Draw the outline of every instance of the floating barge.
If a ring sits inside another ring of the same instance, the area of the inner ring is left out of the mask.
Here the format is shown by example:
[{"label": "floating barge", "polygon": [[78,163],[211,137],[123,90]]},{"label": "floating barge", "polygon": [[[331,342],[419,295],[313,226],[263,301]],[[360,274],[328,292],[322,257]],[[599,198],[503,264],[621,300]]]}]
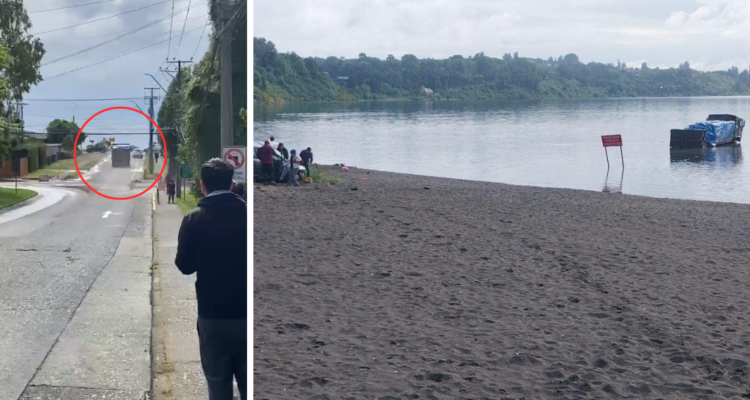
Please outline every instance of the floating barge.
[{"label": "floating barge", "polygon": [[708,116],[707,120],[702,122],[698,122],[689,126],[684,129],[675,129],[671,130],[671,134],[670,147],[674,149],[687,148],[713,147],[740,142],[745,121],[737,116],[726,114],[713,114]]}]

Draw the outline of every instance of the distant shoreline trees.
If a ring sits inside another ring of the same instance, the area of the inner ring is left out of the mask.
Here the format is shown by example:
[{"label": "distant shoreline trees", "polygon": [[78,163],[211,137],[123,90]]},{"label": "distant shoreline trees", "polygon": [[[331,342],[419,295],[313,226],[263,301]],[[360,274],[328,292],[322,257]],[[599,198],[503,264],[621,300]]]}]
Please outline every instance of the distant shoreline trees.
[{"label": "distant shoreline trees", "polygon": [[574,53],[544,60],[520,57],[518,53],[506,54],[501,58],[493,58],[481,53],[467,57],[457,55],[444,59],[420,59],[408,53],[399,59],[389,54],[384,61],[361,52],[356,59],[336,58],[303,58],[294,53],[279,53],[272,42],[262,38],[254,38],[254,101],[260,103],[307,101],[340,101],[430,97],[441,99],[519,99],[694,96],[750,95],[750,71],[733,67],[726,71],[703,72],[692,69],[687,61],[676,68],[662,69],[649,67],[645,62],[637,69],[618,61],[617,65],[591,62],[584,65]]}]

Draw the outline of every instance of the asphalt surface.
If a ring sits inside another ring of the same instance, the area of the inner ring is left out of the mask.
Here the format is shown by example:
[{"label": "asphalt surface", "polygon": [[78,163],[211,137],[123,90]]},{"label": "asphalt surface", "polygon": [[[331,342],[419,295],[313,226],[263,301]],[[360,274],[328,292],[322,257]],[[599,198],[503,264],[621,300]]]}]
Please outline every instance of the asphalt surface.
[{"label": "asphalt surface", "polygon": [[[27,183],[66,193],[63,199],[45,209],[0,225],[0,400],[105,398],[142,399],[149,383],[150,279],[151,197],[149,193],[135,199],[118,201],[106,199],[92,192],[81,182]],[[142,160],[133,160],[133,169],[116,169],[106,160],[86,178],[90,185],[103,194],[118,197],[134,195],[146,189],[150,183],[136,182]]]}]

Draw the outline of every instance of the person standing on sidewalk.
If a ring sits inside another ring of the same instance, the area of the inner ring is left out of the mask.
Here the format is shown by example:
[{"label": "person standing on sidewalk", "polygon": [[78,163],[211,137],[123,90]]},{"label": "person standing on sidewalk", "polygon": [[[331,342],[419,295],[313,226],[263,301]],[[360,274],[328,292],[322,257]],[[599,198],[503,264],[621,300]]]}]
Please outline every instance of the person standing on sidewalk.
[{"label": "person standing on sidewalk", "polygon": [[266,141],[263,146],[258,149],[257,153],[259,158],[261,162],[261,179],[267,184],[275,184],[274,179],[274,173],[273,156],[275,152],[269,141]]},{"label": "person standing on sidewalk", "polygon": [[167,185],[168,204],[170,203],[174,204],[175,202],[174,198],[176,191],[176,185],[175,181],[171,178],[169,178]]},{"label": "person standing on sidewalk", "polygon": [[201,189],[205,197],[199,201],[198,207],[184,217],[178,236],[178,248],[175,263],[182,273],[188,275],[197,273],[196,288],[198,307],[198,321],[197,325],[202,366],[207,383],[210,400],[233,400],[233,377],[237,382],[243,400],[247,399],[247,208],[244,200],[232,192],[233,166],[217,157],[204,164],[201,170]]},{"label": "person standing on sidewalk", "polygon": [[306,148],[308,149],[302,151],[300,154],[303,164],[306,170],[306,176],[310,178],[310,172],[311,166],[313,162],[313,155],[312,151],[310,147]]}]

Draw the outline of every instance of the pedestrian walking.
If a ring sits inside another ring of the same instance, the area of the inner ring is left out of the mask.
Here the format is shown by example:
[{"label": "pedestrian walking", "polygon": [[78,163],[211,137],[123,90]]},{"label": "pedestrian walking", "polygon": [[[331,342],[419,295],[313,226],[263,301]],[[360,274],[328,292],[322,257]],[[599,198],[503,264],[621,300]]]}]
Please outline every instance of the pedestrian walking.
[{"label": "pedestrian walking", "polygon": [[277,151],[279,151],[284,159],[287,160],[289,159],[289,153],[287,149],[285,148],[283,143],[279,143],[277,149]]},{"label": "pedestrian walking", "polygon": [[312,151],[310,147],[306,148],[308,149],[302,151],[300,154],[303,164],[306,170],[306,176],[310,178],[310,172],[313,161],[313,155]]},{"label": "pedestrian walking", "polygon": [[232,165],[216,157],[204,164],[201,170],[201,190],[205,196],[198,202],[198,208],[187,214],[184,218],[179,232],[177,253],[175,263],[184,275],[197,274],[196,289],[198,308],[197,326],[202,367],[208,386],[209,400],[233,400],[233,377],[237,383],[242,400],[247,400],[247,206],[244,200],[231,191],[233,172]]},{"label": "pedestrian walking", "polygon": [[275,154],[274,150],[271,146],[269,141],[266,141],[262,147],[257,150],[259,160],[261,161],[261,179],[267,184],[275,184],[274,178],[274,174],[273,155]]},{"label": "pedestrian walking", "polygon": [[289,183],[290,185],[299,186],[299,170],[301,159],[296,154],[296,150],[292,148],[290,159],[290,172]]},{"label": "pedestrian walking", "polygon": [[176,191],[176,185],[175,181],[171,178],[170,178],[167,183],[167,187],[168,203],[174,204],[175,202],[174,198]]}]

